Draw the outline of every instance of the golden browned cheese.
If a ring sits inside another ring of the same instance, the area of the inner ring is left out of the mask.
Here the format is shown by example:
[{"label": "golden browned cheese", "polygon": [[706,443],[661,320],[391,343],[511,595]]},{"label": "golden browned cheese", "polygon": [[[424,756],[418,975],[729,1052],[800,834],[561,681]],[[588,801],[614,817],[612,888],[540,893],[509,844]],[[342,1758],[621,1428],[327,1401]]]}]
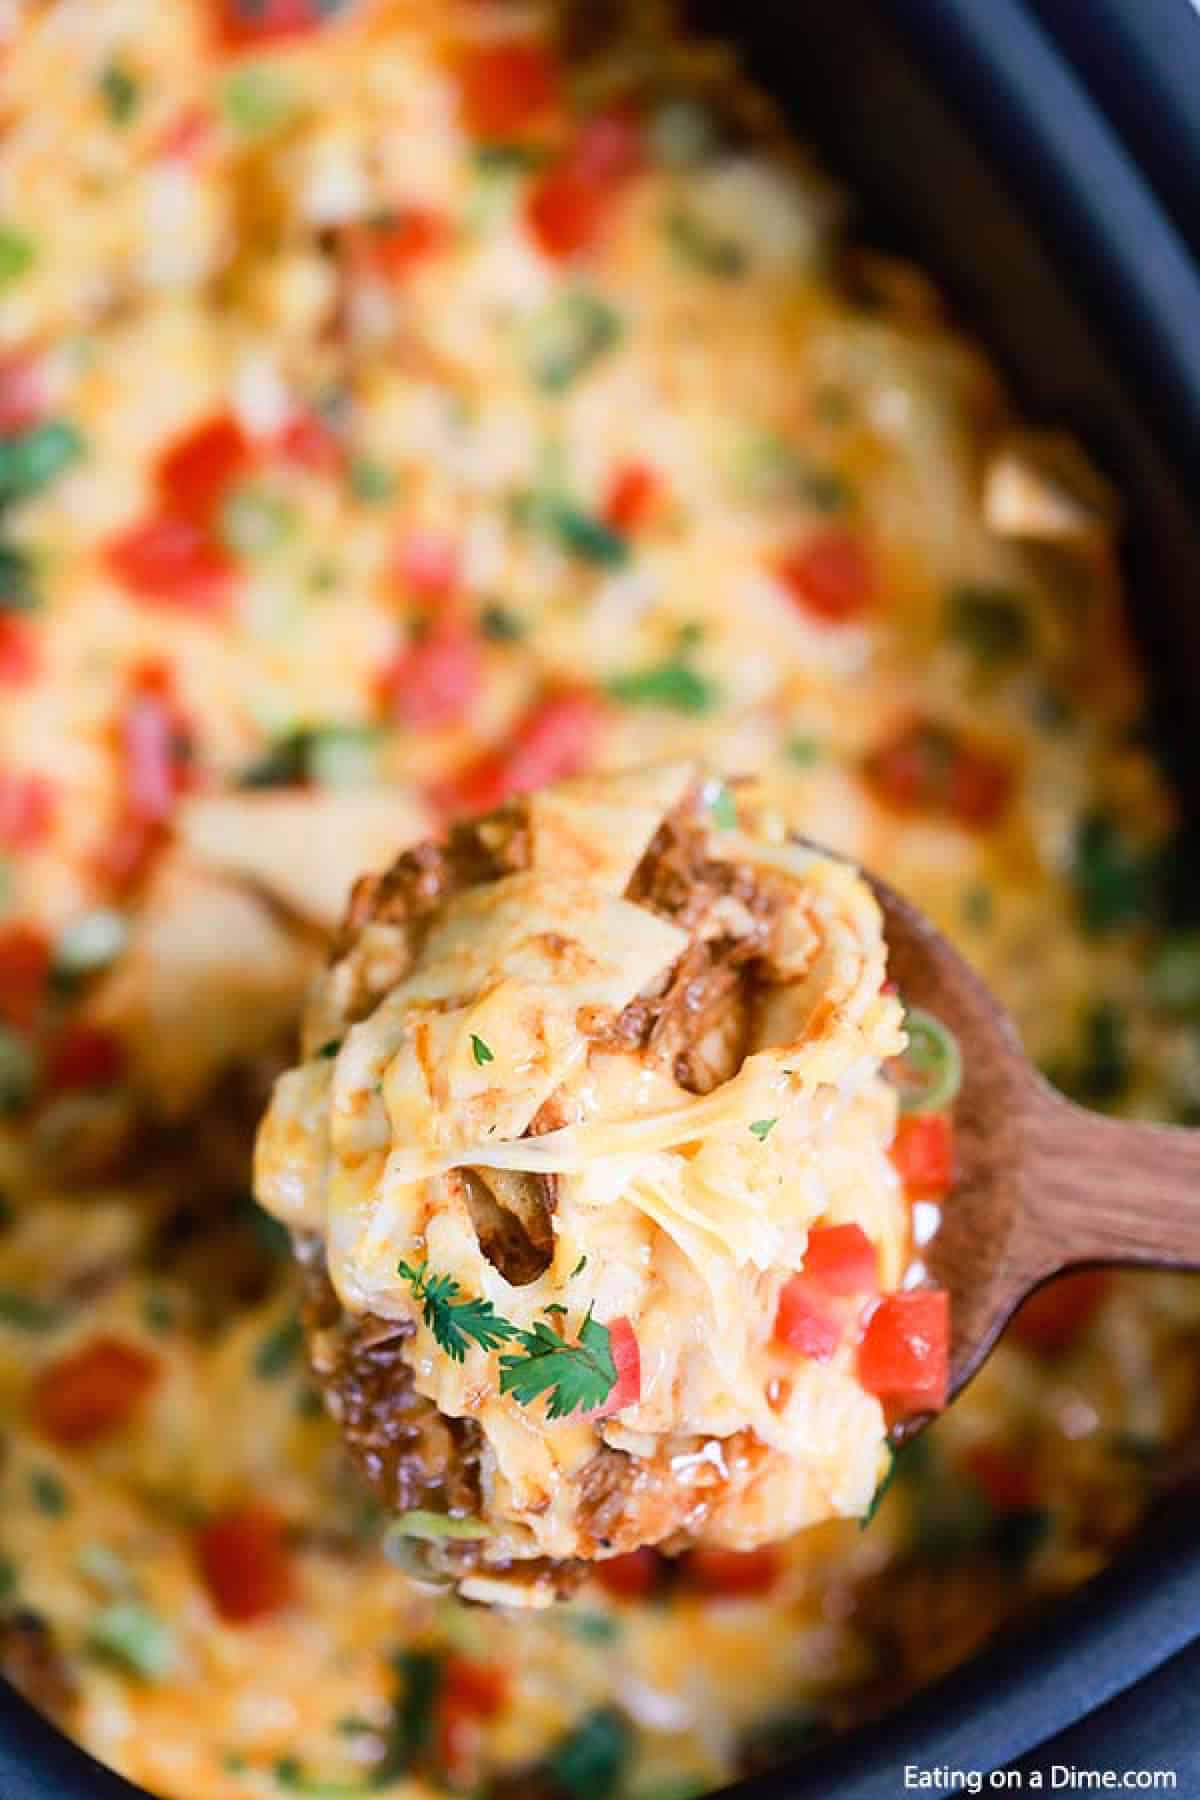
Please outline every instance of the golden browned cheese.
[{"label": "golden browned cheese", "polygon": [[1115,500],[1072,447],[1013,418],[997,378],[914,270],[844,249],[841,198],[741,83],[726,51],[676,41],[641,7],[632,34],[593,45],[557,9],[475,0],[22,0],[0,8],[0,859],[0,1411],[0,1659],[96,1754],[170,1800],[258,1800],[270,1793],[524,1785],[592,1799],[699,1792],[900,1696],[1025,1603],[1092,1574],[1170,1472],[1195,1413],[1199,1303],[1188,1281],[1132,1278],[1075,1294],[1015,1335],[897,1477],[868,1529],[837,1521],[746,1560],[627,1564],[542,1616],[520,1619],[420,1593],[380,1555],[381,1520],[310,1389],[290,1268],[247,1203],[251,1137],[354,878],[459,817],[564,776],[688,759],[758,779],[780,817],[890,878],[951,932],[1015,1011],[1034,1056],[1083,1098],[1131,1112],[1191,1117],[1200,1103],[1195,944],[1156,884],[1176,810],[1138,730],[1143,693],[1120,620]]}]

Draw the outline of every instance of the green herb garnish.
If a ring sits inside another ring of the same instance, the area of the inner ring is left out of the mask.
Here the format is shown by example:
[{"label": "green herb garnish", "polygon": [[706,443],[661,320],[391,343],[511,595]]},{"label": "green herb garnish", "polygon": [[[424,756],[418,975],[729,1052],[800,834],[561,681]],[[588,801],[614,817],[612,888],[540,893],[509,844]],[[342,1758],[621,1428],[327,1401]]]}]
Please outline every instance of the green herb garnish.
[{"label": "green herb garnish", "polygon": [[39,606],[41,597],[37,584],[33,561],[27,553],[11,544],[0,541],[0,612],[31,612]]},{"label": "green herb garnish", "polygon": [[30,1472],[29,1482],[31,1498],[39,1511],[50,1517],[60,1517],[69,1510],[70,1497],[65,1485],[54,1471],[46,1468],[36,1468]]},{"label": "green herb garnish", "polygon": [[614,1709],[605,1707],[593,1712],[555,1747],[547,1759],[548,1770],[574,1800],[607,1800],[619,1790],[633,1753],[633,1732],[625,1716]]},{"label": "green herb garnish", "polygon": [[0,224],[0,289],[6,287],[29,271],[35,261],[35,250],[33,240],[25,233],[13,227]]},{"label": "green herb garnish", "polygon": [[532,1331],[519,1333],[522,1351],[504,1354],[500,1357],[501,1391],[524,1405],[542,1395],[547,1395],[547,1416],[553,1421],[579,1410],[588,1411],[603,1404],[616,1384],[617,1374],[611,1353],[609,1329],[594,1319],[590,1311],[580,1326],[577,1344],[568,1342],[551,1326],[537,1320]]},{"label": "green herb garnish", "polygon": [[172,1632],[159,1617],[142,1604],[123,1600],[105,1608],[92,1622],[87,1639],[90,1648],[144,1680],[161,1681],[172,1673],[176,1660],[176,1648]]},{"label": "green herb garnish", "polygon": [[274,67],[262,63],[237,69],[226,81],[221,98],[221,105],[226,119],[233,129],[245,135],[258,135],[277,129],[289,119],[295,109],[295,98]]},{"label": "green herb garnish", "polygon": [[664,229],[669,243],[682,260],[712,277],[735,280],[745,272],[747,265],[746,250],[730,237],[715,231],[694,213],[678,207],[667,216]]},{"label": "green herb garnish", "polygon": [[266,556],[279,548],[293,532],[296,522],[295,514],[286,501],[260,487],[245,486],[238,489],[227,498],[221,510],[220,533],[225,546],[236,555],[251,559]]},{"label": "green herb garnish", "polygon": [[809,736],[797,735],[789,739],[785,747],[785,753],[789,760],[800,766],[810,766],[819,761],[822,755],[822,746],[820,740]]},{"label": "green herb garnish", "polygon": [[635,705],[654,705],[687,714],[698,715],[712,711],[718,702],[719,691],[714,683],[698,673],[685,662],[669,661],[645,669],[609,678],[605,685],[610,695],[623,703]]},{"label": "green herb garnish", "polygon": [[0,505],[7,505],[32,495],[47,485],[81,455],[84,440],[73,426],[63,421],[48,421],[0,441]]},{"label": "green herb garnish", "polygon": [[367,458],[356,458],[350,465],[348,473],[349,484],[354,497],[364,504],[373,505],[385,502],[394,496],[395,484],[392,474],[379,463]]},{"label": "green herb garnish", "polygon": [[499,602],[492,602],[485,607],[480,616],[480,629],[483,636],[491,641],[501,643],[519,641],[526,636],[527,627],[521,618]]},{"label": "green herb garnish", "polygon": [[25,1331],[38,1332],[53,1330],[61,1323],[64,1315],[60,1307],[15,1290],[0,1288],[0,1323]]},{"label": "green herb garnish", "polygon": [[765,1140],[777,1123],[777,1118],[772,1117],[757,1120],[750,1123],[749,1128],[750,1132],[761,1142]]},{"label": "green herb garnish", "polygon": [[1082,921],[1087,930],[1100,933],[1144,921],[1154,897],[1154,867],[1152,857],[1127,839],[1115,821],[1103,813],[1091,813],[1082,818],[1077,829],[1072,874]]},{"label": "green herb garnish", "polygon": [[477,1066],[481,1066],[494,1062],[494,1053],[486,1042],[473,1032],[470,1039],[473,1058]]},{"label": "green herb garnish", "polygon": [[1013,661],[1027,653],[1031,641],[1030,622],[1027,608],[1020,596],[1004,588],[973,584],[962,584],[952,589],[948,599],[948,625],[951,633],[963,643],[983,662],[994,664]]},{"label": "green herb garnish", "polygon": [[463,1362],[468,1342],[488,1351],[521,1335],[518,1327],[497,1313],[492,1303],[483,1299],[460,1299],[461,1288],[457,1280],[448,1275],[430,1276],[426,1260],[415,1268],[401,1260],[396,1270],[409,1284],[415,1297],[421,1304],[424,1322],[441,1348],[455,1361]]},{"label": "green herb garnish", "polygon": [[318,1059],[325,1060],[334,1060],[342,1047],[343,1040],[338,1038],[328,1040],[319,1047],[315,1054]]},{"label": "green herb garnish", "polygon": [[708,809],[717,829],[731,831],[737,829],[738,821],[736,807],[732,794],[727,786],[721,784],[709,802]]}]

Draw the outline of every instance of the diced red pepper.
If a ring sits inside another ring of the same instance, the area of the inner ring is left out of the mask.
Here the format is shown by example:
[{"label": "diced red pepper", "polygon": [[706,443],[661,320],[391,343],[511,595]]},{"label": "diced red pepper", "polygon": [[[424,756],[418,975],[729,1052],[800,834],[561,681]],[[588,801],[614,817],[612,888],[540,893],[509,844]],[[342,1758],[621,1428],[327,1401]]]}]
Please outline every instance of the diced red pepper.
[{"label": "diced red pepper", "polygon": [[747,1551],[702,1546],[688,1552],[683,1562],[686,1580],[710,1595],[734,1598],[758,1597],[769,1593],[775,1585],[782,1570],[781,1558],[775,1546],[764,1546]]},{"label": "diced red pepper", "polygon": [[1046,1284],[1025,1301],[1008,1329],[1017,1341],[1038,1352],[1052,1354],[1066,1349],[1077,1339],[1095,1315],[1111,1288],[1111,1276],[1103,1270],[1086,1270],[1067,1274]]},{"label": "diced red pepper", "polygon": [[870,1316],[858,1352],[858,1376],[865,1390],[886,1401],[898,1413],[937,1411],[947,1403],[950,1329],[949,1296],[944,1289],[916,1289],[884,1296]]},{"label": "diced red pepper", "polygon": [[284,459],[313,473],[322,474],[335,474],[341,471],[345,461],[345,449],[339,438],[320,417],[312,413],[300,413],[287,424],[277,440],[277,450]]},{"label": "diced red pepper", "polygon": [[875,566],[861,538],[844,528],[829,527],[782,557],[776,566],[778,574],[794,600],[812,616],[826,623],[839,624],[854,621],[867,611],[877,596],[878,580]]},{"label": "diced red pepper", "polygon": [[1012,795],[1013,773],[1008,764],[992,751],[970,743],[965,737],[934,720],[918,718],[910,721],[868,757],[863,773],[879,800],[897,812],[942,814],[971,829],[984,829],[999,822]]},{"label": "diced red pepper", "polygon": [[1038,1501],[1037,1489],[1031,1470],[1000,1445],[979,1444],[966,1455],[965,1467],[992,1506],[999,1511],[1022,1511],[1034,1507]]},{"label": "diced red pepper", "polygon": [[218,20],[223,41],[232,49],[306,34],[318,28],[338,13],[349,12],[348,0],[336,0],[332,6],[328,0],[217,0]]},{"label": "diced red pepper", "polygon": [[109,542],[105,558],[112,573],[133,596],[147,602],[207,613],[224,611],[231,597],[237,569],[230,556],[191,520],[170,514],[161,514],[136,525]]},{"label": "diced red pepper", "polygon": [[109,1030],[80,1022],[67,1026],[49,1050],[45,1078],[45,1089],[50,1093],[110,1087],[118,1081],[125,1070],[127,1058],[123,1041]]},{"label": "diced red pepper", "polygon": [[572,167],[598,183],[613,184],[623,182],[638,172],[644,162],[644,142],[642,122],[633,108],[614,106],[593,114],[579,124],[569,156]]},{"label": "diced red pepper", "polygon": [[592,1566],[592,1575],[605,1590],[619,1599],[637,1600],[644,1598],[653,1591],[660,1579],[662,1564],[658,1553],[648,1546],[626,1554],[597,1561]]},{"label": "diced red pepper", "polygon": [[407,593],[421,600],[431,602],[446,599],[459,582],[461,559],[459,542],[452,534],[431,528],[412,528],[404,534],[397,548],[394,564],[396,578]]},{"label": "diced red pepper", "polygon": [[156,474],[166,513],[207,528],[232,485],[253,465],[255,449],[234,417],[223,413],[194,428],[161,456]]},{"label": "diced red pepper", "polygon": [[217,1611],[226,1623],[246,1624],[277,1613],[289,1604],[296,1590],[284,1523],[276,1513],[261,1503],[249,1502],[215,1517],[196,1532],[195,1550],[202,1577]]},{"label": "diced red pepper", "polygon": [[349,241],[350,255],[355,262],[393,281],[403,281],[420,265],[449,247],[453,240],[453,234],[446,216],[429,208],[409,207],[375,222],[364,228],[356,228]]},{"label": "diced red pepper", "polygon": [[34,1427],[58,1446],[73,1448],[93,1444],[125,1428],[159,1378],[161,1370],[160,1360],[146,1349],[105,1333],[46,1367],[34,1384],[30,1404]]},{"label": "diced red pepper", "polygon": [[0,611],[0,684],[17,687],[27,685],[36,678],[40,667],[40,660],[33,632],[26,620]]},{"label": "diced red pepper", "polygon": [[380,695],[390,717],[413,726],[435,727],[453,724],[464,718],[477,699],[482,685],[482,660],[478,638],[466,625],[454,619],[437,622],[424,637],[402,650],[384,671],[380,681]]},{"label": "diced red pepper", "polygon": [[954,1145],[952,1120],[946,1113],[905,1115],[899,1119],[890,1152],[891,1159],[909,1199],[935,1197],[949,1192],[954,1180]]},{"label": "diced red pepper", "polygon": [[125,895],[143,879],[154,859],[167,843],[169,834],[166,825],[124,814],[115,822],[95,858],[96,878],[119,895]]},{"label": "diced red pepper", "polygon": [[876,1291],[878,1284],[878,1260],[876,1248],[859,1225],[850,1223],[813,1228],[809,1233],[803,1263],[803,1274],[829,1294],[837,1296],[865,1295]]},{"label": "diced red pepper", "polygon": [[602,508],[603,521],[612,529],[623,534],[630,534],[646,523],[661,506],[665,493],[665,486],[660,476],[650,465],[642,462],[631,462],[617,467]]},{"label": "diced red pepper", "polygon": [[502,140],[546,119],[558,106],[561,95],[560,69],[549,48],[534,41],[514,39],[470,48],[459,60],[457,72],[465,119],[469,129],[483,139]]},{"label": "diced red pepper", "polygon": [[19,1030],[27,1030],[32,1026],[46,993],[51,961],[51,946],[45,933],[31,924],[17,922],[0,927],[0,1021]]},{"label": "diced red pepper", "polygon": [[48,778],[35,773],[15,774],[0,772],[0,849],[13,851],[33,849],[44,843],[53,825],[57,798],[54,784]]},{"label": "diced red pepper", "polygon": [[640,1348],[633,1326],[627,1317],[619,1316],[608,1322],[609,1345],[616,1373],[616,1381],[608,1396],[599,1406],[582,1413],[581,1417],[593,1420],[606,1418],[627,1407],[637,1404],[641,1396],[641,1375]]},{"label": "diced red pepper", "polygon": [[843,1340],[843,1326],[830,1304],[828,1298],[813,1280],[802,1272],[789,1277],[780,1292],[774,1328],[775,1341],[783,1347],[816,1361],[828,1361]]},{"label": "diced red pepper", "polygon": [[38,354],[17,352],[0,357],[0,437],[18,434],[37,424],[44,416],[48,403],[44,359]]}]

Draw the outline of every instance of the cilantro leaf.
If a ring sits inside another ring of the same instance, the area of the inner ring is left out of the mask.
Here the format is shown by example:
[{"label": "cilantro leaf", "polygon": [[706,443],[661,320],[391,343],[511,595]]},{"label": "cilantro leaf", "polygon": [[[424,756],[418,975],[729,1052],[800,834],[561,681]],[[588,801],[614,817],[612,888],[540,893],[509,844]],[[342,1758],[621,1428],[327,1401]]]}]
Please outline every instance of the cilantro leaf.
[{"label": "cilantro leaf", "polygon": [[461,1285],[450,1275],[429,1275],[427,1261],[414,1268],[402,1260],[397,1271],[409,1284],[421,1305],[424,1322],[441,1348],[456,1362],[463,1361],[468,1343],[472,1342],[488,1351],[521,1335],[517,1326],[497,1313],[491,1301],[480,1299],[459,1299]]},{"label": "cilantro leaf", "polygon": [[480,1037],[472,1032],[471,1037],[471,1045],[473,1058],[477,1066],[483,1066],[494,1061],[494,1054],[489,1045]]},{"label": "cilantro leaf", "polygon": [[549,1324],[539,1320],[532,1331],[520,1333],[521,1350],[500,1356],[501,1390],[525,1406],[543,1394],[547,1396],[547,1416],[554,1421],[579,1410],[588,1411],[604,1403],[616,1383],[617,1373],[611,1351],[609,1329],[594,1319],[589,1311],[579,1330],[578,1342],[572,1344],[560,1336]]},{"label": "cilantro leaf", "polygon": [[766,1118],[750,1122],[749,1131],[762,1143],[777,1123],[777,1118]]}]

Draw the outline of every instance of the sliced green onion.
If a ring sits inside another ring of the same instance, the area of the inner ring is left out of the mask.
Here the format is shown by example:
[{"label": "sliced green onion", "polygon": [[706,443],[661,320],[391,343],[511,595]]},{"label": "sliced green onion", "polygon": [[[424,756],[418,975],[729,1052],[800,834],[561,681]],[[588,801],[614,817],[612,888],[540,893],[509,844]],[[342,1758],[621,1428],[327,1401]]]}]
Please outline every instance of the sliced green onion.
[{"label": "sliced green onion", "polygon": [[257,135],[276,129],[286,122],[295,110],[295,97],[272,65],[260,64],[241,68],[230,75],[223,89],[221,104],[226,119],[235,130],[247,135]]},{"label": "sliced green onion", "polygon": [[747,265],[746,249],[731,238],[715,231],[693,212],[678,207],[667,216],[664,228],[668,241],[681,259],[710,276],[722,279],[736,279],[745,272]]},{"label": "sliced green onion", "polygon": [[122,1601],[105,1608],[93,1620],[88,1633],[88,1645],[96,1652],[116,1662],[135,1675],[149,1681],[163,1680],[172,1673],[176,1662],[175,1640],[168,1626],[145,1606],[133,1601]]},{"label": "sliced green onion", "polygon": [[892,1079],[899,1092],[901,1112],[911,1114],[944,1111],[952,1104],[960,1089],[962,1078],[962,1059],[957,1039],[940,1021],[921,1009],[909,1006],[905,1014],[904,1026],[908,1039],[907,1049],[892,1065]]},{"label": "sliced green onion", "polygon": [[1029,615],[1022,597],[1008,589],[980,584],[961,584],[950,591],[947,610],[949,630],[983,662],[995,664],[1015,660],[1029,651],[1031,636]]},{"label": "sliced green onion", "polygon": [[557,392],[565,388],[619,341],[622,329],[619,315],[605,301],[587,291],[578,289],[560,295],[529,317],[521,331],[522,357],[533,379],[544,389]]},{"label": "sliced green onion", "polygon": [[715,826],[721,830],[731,831],[737,829],[738,821],[736,806],[732,793],[723,782],[715,785],[715,790],[708,799],[708,810]]},{"label": "sliced green onion", "polygon": [[650,151],[655,160],[672,168],[694,168],[708,158],[717,146],[719,135],[717,123],[710,110],[690,99],[681,97],[665,100],[654,112],[648,126],[647,139]]},{"label": "sliced green onion", "polygon": [[274,551],[290,536],[296,523],[294,511],[284,500],[259,488],[243,486],[228,497],[221,511],[220,531],[226,547],[240,556],[259,557]]},{"label": "sliced green onion", "polygon": [[140,84],[126,66],[119,62],[114,61],[107,66],[101,75],[99,88],[112,122],[120,127],[129,123],[138,109],[140,98]]},{"label": "sliced green onion", "polygon": [[32,1094],[36,1078],[36,1061],[30,1046],[22,1037],[0,1025],[0,1116],[20,1109],[26,1104]]},{"label": "sliced green onion", "polygon": [[1157,949],[1149,967],[1149,987],[1152,998],[1159,1007],[1175,1016],[1190,1017],[1200,1013],[1200,931],[1170,936]]},{"label": "sliced green onion", "polygon": [[76,1557],[76,1567],[83,1576],[113,1596],[129,1595],[135,1586],[130,1569],[124,1559],[109,1547],[101,1543],[93,1542],[82,1545]]},{"label": "sliced green onion", "polygon": [[99,908],[79,917],[64,928],[55,945],[54,970],[56,977],[70,981],[85,977],[109,966],[121,954],[128,937],[128,922],[124,914],[112,908]]},{"label": "sliced green onion", "polygon": [[476,1541],[491,1536],[490,1528],[480,1519],[473,1517],[456,1517],[421,1509],[413,1509],[398,1516],[388,1528],[384,1544],[394,1536],[419,1539],[428,1543],[443,1540]]},{"label": "sliced green onion", "polygon": [[349,469],[349,484],[354,497],[365,504],[373,505],[382,503],[392,498],[395,491],[395,482],[390,471],[374,460],[359,457],[352,462]]},{"label": "sliced green onion", "polygon": [[63,1313],[60,1307],[19,1291],[0,1287],[0,1324],[28,1332],[40,1332],[53,1330],[62,1322]]},{"label": "sliced green onion", "polygon": [[40,605],[41,599],[33,560],[27,552],[9,543],[0,542],[0,612],[31,612]]},{"label": "sliced green onion", "polygon": [[0,290],[17,280],[31,269],[35,259],[35,249],[33,241],[27,234],[13,227],[0,224]]},{"label": "sliced green onion", "polygon": [[31,1471],[29,1479],[30,1494],[35,1507],[47,1517],[61,1517],[70,1509],[71,1498],[65,1485],[57,1474],[51,1469],[39,1467]]}]

